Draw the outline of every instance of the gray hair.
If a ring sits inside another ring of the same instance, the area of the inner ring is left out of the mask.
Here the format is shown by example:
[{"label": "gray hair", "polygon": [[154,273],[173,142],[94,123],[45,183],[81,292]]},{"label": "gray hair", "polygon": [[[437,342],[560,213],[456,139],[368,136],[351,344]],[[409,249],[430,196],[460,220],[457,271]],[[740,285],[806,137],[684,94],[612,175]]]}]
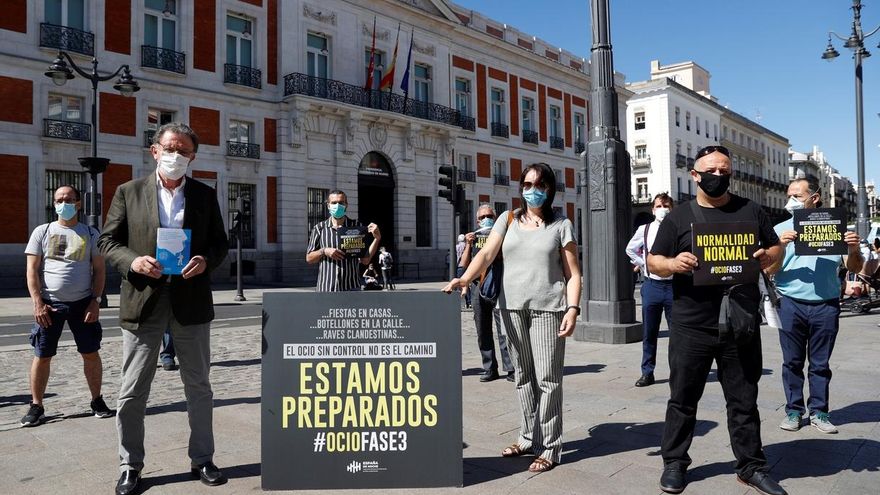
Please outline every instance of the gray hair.
[{"label": "gray hair", "polygon": [[494,214],[495,212],[494,207],[488,203],[483,203],[478,206],[477,211],[478,211],[481,209],[486,208],[490,209]]},{"label": "gray hair", "polygon": [[198,136],[192,128],[181,122],[172,122],[163,125],[156,130],[153,139],[153,144],[159,144],[162,137],[166,132],[176,134],[185,135],[193,142],[194,148],[194,152],[198,152],[199,140]]}]

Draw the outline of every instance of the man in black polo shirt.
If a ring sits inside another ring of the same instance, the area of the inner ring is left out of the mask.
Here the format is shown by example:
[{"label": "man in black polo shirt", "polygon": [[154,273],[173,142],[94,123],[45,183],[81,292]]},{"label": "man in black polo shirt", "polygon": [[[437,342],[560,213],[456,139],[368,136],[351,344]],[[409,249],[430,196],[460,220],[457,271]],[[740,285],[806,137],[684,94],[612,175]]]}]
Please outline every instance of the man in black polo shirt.
[{"label": "man in black polo shirt", "polygon": [[374,223],[370,223],[367,230],[374,238],[369,247],[368,254],[360,258],[346,255],[341,249],[341,239],[338,232],[340,228],[358,226],[357,222],[346,217],[347,197],[343,191],[335,190],[329,193],[327,203],[330,216],[327,220],[319,223],[312,230],[306,256],[307,264],[319,264],[316,292],[329,292],[359,290],[361,285],[361,275],[359,264],[367,265],[376,253],[381,239],[380,228]]},{"label": "man in black polo shirt", "polygon": [[670,321],[669,355],[671,396],[668,402],[661,450],[664,461],[664,471],[660,480],[660,488],[667,493],[679,493],[684,490],[686,468],[692,462],[687,453],[693,437],[698,402],[702,395],[713,360],[717,363],[717,375],[727,401],[728,425],[732,449],[737,460],[736,469],[738,480],[766,494],[785,495],[785,490],[768,475],[760,434],[760,420],[757,406],[758,384],[762,371],[761,343],[759,331],[748,339],[735,339],[731,334],[719,335],[718,323],[724,286],[693,286],[692,271],[700,263],[691,251],[691,224],[697,222],[725,222],[748,221],[758,223],[760,247],[754,254],[764,269],[781,255],[781,246],[768,217],[758,204],[728,192],[731,170],[729,151],[721,146],[709,146],[698,151],[691,175],[698,186],[696,205],[703,218],[697,219],[693,208],[687,203],[675,208],[661,224],[648,259],[648,266],[651,272],[661,277],[673,275],[673,306]]}]

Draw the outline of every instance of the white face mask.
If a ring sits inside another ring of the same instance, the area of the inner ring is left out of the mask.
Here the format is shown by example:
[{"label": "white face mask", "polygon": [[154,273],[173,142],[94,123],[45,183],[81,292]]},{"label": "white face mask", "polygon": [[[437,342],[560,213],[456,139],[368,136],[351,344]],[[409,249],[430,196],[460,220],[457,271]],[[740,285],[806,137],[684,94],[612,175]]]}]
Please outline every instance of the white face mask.
[{"label": "white face mask", "polygon": [[662,221],[667,215],[670,211],[670,209],[665,207],[662,207],[654,209],[654,215],[657,221]]},{"label": "white face mask", "polygon": [[793,213],[793,211],[805,208],[805,203],[796,199],[795,197],[790,197],[784,208],[790,213]]},{"label": "white face mask", "polygon": [[176,152],[170,153],[163,151],[158,161],[158,166],[163,176],[171,180],[178,180],[186,174],[190,159]]}]

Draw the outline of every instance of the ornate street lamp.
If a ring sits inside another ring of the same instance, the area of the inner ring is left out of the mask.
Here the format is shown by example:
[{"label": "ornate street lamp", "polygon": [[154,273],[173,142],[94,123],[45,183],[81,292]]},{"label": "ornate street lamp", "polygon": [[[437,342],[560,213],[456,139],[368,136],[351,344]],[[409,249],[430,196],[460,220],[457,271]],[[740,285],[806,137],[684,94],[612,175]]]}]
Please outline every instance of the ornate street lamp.
[{"label": "ornate street lamp", "polygon": [[860,0],[853,0],[853,17],[851,34],[847,39],[834,32],[829,32],[828,45],[820,58],[830,61],[839,56],[839,52],[832,46],[832,35],[844,42],[844,47],[853,51],[855,66],[856,125],[857,153],[857,171],[858,175],[857,194],[858,212],[856,222],[856,231],[863,239],[867,237],[869,228],[868,217],[868,210],[865,175],[862,80],[862,60],[870,56],[864,45],[865,40],[880,30],[879,26],[866,35],[862,30],[860,12],[862,7]]},{"label": "ornate street lamp", "polygon": [[89,178],[86,207],[87,225],[99,229],[100,215],[97,204],[97,176],[105,171],[109,163],[109,158],[98,158],[97,151],[98,123],[97,108],[97,93],[98,83],[110,80],[121,74],[113,87],[124,96],[130,96],[141,88],[131,74],[129,65],[122,65],[112,75],[102,76],[98,74],[98,62],[96,58],[92,58],[92,71],[89,73],[80,68],[66,52],[61,51],[45,73],[57,86],[62,86],[69,80],[75,77],[73,71],[92,83],[93,96],[91,109],[92,117],[91,121],[92,129],[92,156],[78,158],[79,163],[89,174]]}]

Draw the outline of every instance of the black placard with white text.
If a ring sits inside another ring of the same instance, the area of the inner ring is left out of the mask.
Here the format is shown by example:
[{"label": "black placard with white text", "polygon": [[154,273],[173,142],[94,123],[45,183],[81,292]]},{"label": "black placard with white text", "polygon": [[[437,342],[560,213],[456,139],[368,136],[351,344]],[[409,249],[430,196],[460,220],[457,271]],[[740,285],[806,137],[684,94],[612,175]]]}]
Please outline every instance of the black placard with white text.
[{"label": "black placard with white text", "polygon": [[692,223],[692,252],[698,259],[699,265],[693,272],[693,282],[694,286],[713,285],[731,285],[745,283],[757,283],[760,267],[758,260],[753,257],[758,248],[758,224],[754,222],[724,222],[720,223]]},{"label": "black placard with white text", "polygon": [[347,227],[342,227],[337,231],[340,238],[340,249],[344,252],[346,256],[361,258],[367,255],[368,251],[366,240],[368,233],[367,227],[362,225]]},{"label": "black placard with white text", "polygon": [[458,298],[439,292],[387,293],[370,292],[308,293],[281,292],[264,294],[263,317],[261,460],[262,488],[268,490],[387,488],[411,488],[463,485],[462,445],[461,328]]},{"label": "black placard with white text", "polygon": [[849,250],[844,240],[846,229],[846,208],[811,208],[793,211],[793,221],[794,229],[798,235],[794,242],[795,254],[800,256],[819,255],[846,255]]}]

